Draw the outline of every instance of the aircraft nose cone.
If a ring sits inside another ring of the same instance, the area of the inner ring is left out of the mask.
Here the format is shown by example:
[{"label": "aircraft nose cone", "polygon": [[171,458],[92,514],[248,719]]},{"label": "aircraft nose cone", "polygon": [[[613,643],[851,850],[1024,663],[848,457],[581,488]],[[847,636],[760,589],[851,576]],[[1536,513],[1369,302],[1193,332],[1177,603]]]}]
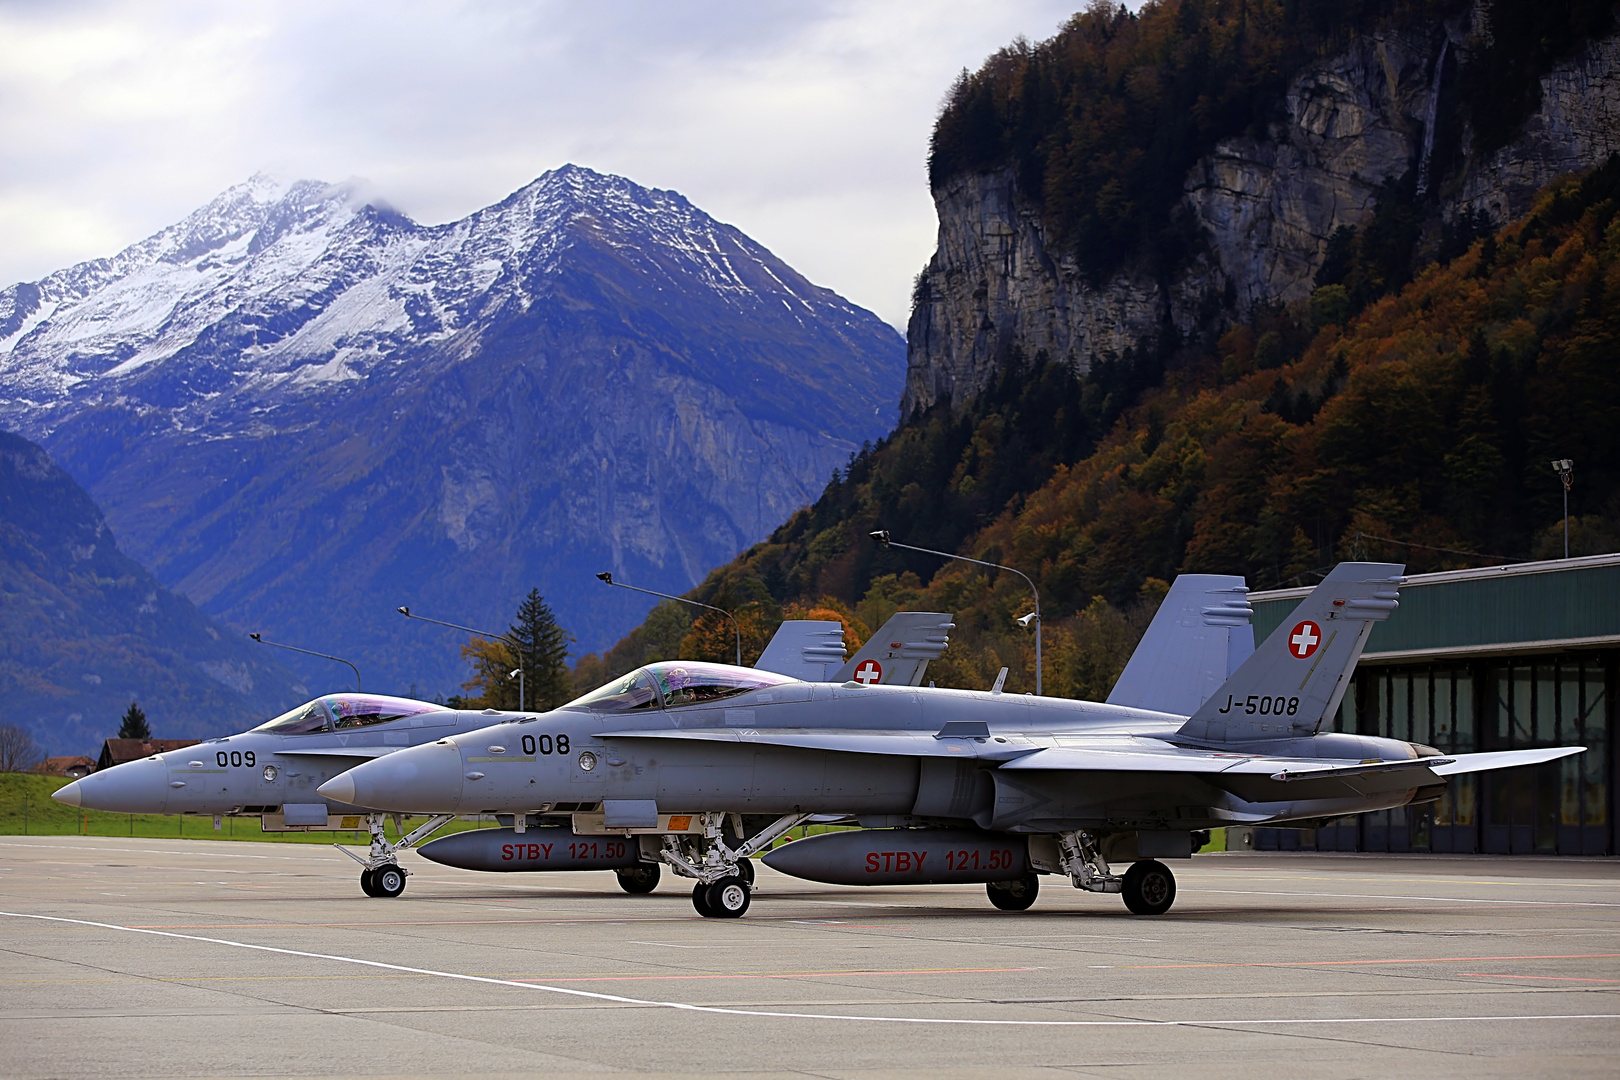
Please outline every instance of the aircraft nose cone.
[{"label": "aircraft nose cone", "polygon": [[460,750],[455,745],[434,743],[398,751],[348,770],[322,785],[317,792],[325,798],[376,810],[435,813],[457,811],[461,800],[463,781]]},{"label": "aircraft nose cone", "polygon": [[154,759],[145,759],[120,765],[82,777],[53,793],[54,799],[65,804],[91,810],[124,813],[164,813],[169,794],[168,767],[165,762]]}]

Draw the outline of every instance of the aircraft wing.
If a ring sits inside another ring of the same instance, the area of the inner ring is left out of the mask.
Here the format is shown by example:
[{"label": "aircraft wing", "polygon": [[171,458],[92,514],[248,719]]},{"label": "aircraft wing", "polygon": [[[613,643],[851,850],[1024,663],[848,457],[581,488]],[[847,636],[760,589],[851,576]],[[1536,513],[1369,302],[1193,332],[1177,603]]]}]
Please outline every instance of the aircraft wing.
[{"label": "aircraft wing", "polygon": [[619,739],[730,742],[818,750],[889,755],[935,757],[972,757],[990,760],[1004,760],[1037,752],[1041,748],[1022,740],[1015,742],[980,742],[973,738],[937,737],[931,733],[913,730],[882,731],[867,729],[771,729],[739,728],[706,729],[689,728],[676,730],[635,730],[602,733],[601,739]]},{"label": "aircraft wing", "polygon": [[1575,746],[1453,755],[1452,760],[1436,767],[1434,771],[1440,775],[1452,775],[1546,762],[1585,751],[1586,747]]}]

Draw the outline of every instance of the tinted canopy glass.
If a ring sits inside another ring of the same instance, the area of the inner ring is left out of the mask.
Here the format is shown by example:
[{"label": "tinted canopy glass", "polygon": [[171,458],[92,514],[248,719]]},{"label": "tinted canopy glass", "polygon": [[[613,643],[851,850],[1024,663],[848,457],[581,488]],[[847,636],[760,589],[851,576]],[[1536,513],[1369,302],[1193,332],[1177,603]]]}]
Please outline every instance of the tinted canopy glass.
[{"label": "tinted canopy glass", "polygon": [[252,730],[263,732],[272,732],[282,734],[303,734],[323,731],[328,728],[330,717],[322,700],[317,699],[295,708]]},{"label": "tinted canopy glass", "polygon": [[659,708],[659,695],[646,669],[640,669],[615,680],[569,703],[568,707],[582,707],[596,712],[615,713]]},{"label": "tinted canopy glass", "polygon": [[736,696],[753,690],[797,681],[788,677],[761,670],[700,662],[672,661],[653,664],[644,669],[657,685],[665,708],[708,703]]},{"label": "tinted canopy glass", "polygon": [[444,707],[430,703],[389,697],[353,694],[333,695],[324,700],[335,718],[335,729],[348,729],[385,723],[406,717],[439,710]]}]

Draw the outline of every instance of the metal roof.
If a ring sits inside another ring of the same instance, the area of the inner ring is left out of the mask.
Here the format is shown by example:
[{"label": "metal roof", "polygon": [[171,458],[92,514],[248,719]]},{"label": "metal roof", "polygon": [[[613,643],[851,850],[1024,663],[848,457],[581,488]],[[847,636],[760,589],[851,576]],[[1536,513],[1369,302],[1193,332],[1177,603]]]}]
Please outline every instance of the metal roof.
[{"label": "metal roof", "polygon": [[[1620,644],[1620,553],[1443,572],[1408,576],[1400,589],[1400,608],[1389,621],[1375,625],[1363,659],[1394,661],[1465,655],[1558,650]],[[1262,640],[1287,618],[1299,600],[1311,591],[1307,588],[1249,592],[1257,641]]]}]

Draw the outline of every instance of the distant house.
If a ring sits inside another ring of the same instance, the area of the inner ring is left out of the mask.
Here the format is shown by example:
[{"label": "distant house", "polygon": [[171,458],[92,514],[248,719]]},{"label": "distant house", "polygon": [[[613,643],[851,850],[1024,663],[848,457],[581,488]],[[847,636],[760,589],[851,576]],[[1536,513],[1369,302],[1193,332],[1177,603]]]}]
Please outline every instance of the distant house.
[{"label": "distant house", "polygon": [[99,770],[136,760],[198,744],[198,740],[111,738],[105,741],[95,768]]},{"label": "distant house", "polygon": [[58,756],[48,757],[38,764],[33,771],[46,775],[60,776],[76,779],[85,776],[97,768],[96,760],[86,755]]}]

